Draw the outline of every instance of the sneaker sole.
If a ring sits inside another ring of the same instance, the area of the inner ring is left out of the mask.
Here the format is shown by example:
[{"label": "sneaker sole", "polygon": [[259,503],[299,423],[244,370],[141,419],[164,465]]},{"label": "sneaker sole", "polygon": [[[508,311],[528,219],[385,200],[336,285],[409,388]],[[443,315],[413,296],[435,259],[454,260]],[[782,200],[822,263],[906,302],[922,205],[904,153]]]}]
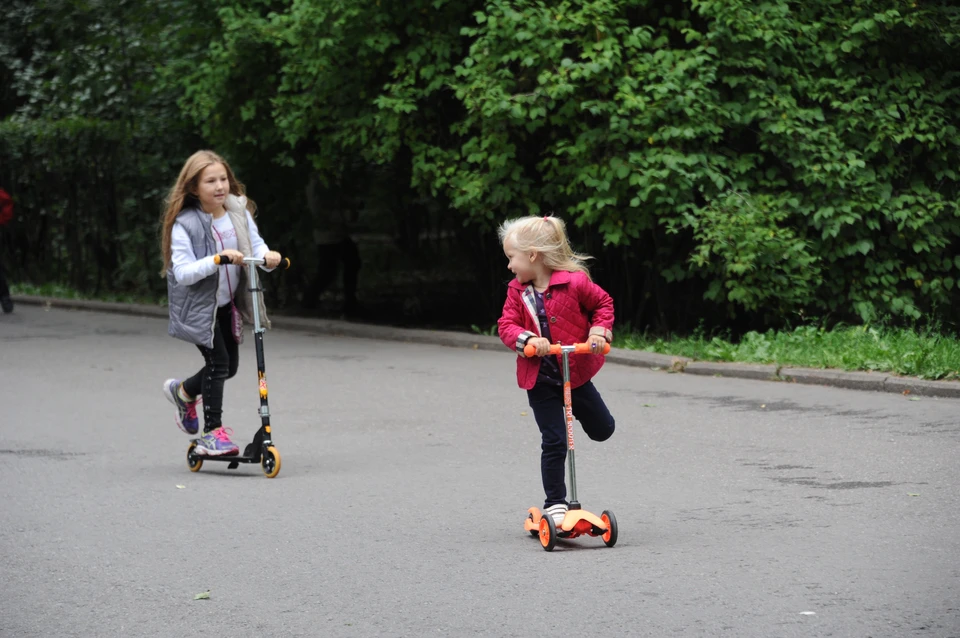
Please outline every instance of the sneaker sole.
[{"label": "sneaker sole", "polygon": [[227,451],[215,451],[202,447],[198,444],[194,449],[194,453],[200,456],[234,456],[239,455],[239,448]]},{"label": "sneaker sole", "polygon": [[[169,383],[175,379],[169,379],[163,383],[163,391],[164,395],[177,409],[174,419],[176,424],[181,431],[189,435],[196,435],[200,429],[198,428],[191,431],[185,427],[179,415],[179,408],[174,397],[169,390]],[[202,397],[197,397],[196,403],[199,407],[202,403]]]}]

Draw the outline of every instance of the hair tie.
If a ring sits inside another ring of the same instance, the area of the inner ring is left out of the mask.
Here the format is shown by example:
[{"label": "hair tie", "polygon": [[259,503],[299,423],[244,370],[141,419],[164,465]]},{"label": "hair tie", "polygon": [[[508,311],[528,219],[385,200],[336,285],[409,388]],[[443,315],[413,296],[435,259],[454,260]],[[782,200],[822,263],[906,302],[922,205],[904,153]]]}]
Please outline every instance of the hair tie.
[{"label": "hair tie", "polygon": [[545,221],[549,220],[548,219],[548,216],[544,216],[543,219]]}]

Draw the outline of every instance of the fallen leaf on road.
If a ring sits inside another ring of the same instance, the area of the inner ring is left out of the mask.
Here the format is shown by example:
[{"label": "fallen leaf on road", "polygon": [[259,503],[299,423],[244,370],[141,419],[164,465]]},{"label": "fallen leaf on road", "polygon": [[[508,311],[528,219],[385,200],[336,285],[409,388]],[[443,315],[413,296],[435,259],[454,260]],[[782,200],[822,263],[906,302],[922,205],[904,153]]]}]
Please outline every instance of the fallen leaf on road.
[{"label": "fallen leaf on road", "polygon": [[804,611],[799,613],[801,614],[799,615],[816,615],[816,612],[810,611]]},{"label": "fallen leaf on road", "polygon": [[519,414],[522,416],[527,416],[527,412],[525,411],[523,411]]},{"label": "fallen leaf on road", "polygon": [[908,496],[915,497],[917,497],[921,495],[918,493],[908,493]]},{"label": "fallen leaf on road", "polygon": [[919,401],[922,400],[918,397],[910,397],[909,400],[912,401]]},{"label": "fallen leaf on road", "polygon": [[761,406],[760,407],[764,409],[766,408],[766,405],[765,404],[761,404]]},{"label": "fallen leaf on road", "polygon": [[180,489],[185,489],[186,486],[184,485],[179,485],[179,484],[175,486],[177,487],[175,488]]},{"label": "fallen leaf on road", "polygon": [[209,599],[210,597],[210,592],[208,589],[207,591],[199,593],[195,595],[194,600]]},{"label": "fallen leaf on road", "polygon": [[643,407],[655,407],[655,404],[643,404]]}]

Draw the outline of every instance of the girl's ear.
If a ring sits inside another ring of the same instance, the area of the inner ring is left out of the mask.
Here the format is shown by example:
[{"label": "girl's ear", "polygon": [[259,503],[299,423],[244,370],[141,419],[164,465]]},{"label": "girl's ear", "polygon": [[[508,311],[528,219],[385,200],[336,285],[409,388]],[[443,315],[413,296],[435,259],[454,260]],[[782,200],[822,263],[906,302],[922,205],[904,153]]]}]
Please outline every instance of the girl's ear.
[{"label": "girl's ear", "polygon": [[537,259],[538,255],[538,251],[531,251],[529,254],[529,258],[531,262],[533,262]]}]

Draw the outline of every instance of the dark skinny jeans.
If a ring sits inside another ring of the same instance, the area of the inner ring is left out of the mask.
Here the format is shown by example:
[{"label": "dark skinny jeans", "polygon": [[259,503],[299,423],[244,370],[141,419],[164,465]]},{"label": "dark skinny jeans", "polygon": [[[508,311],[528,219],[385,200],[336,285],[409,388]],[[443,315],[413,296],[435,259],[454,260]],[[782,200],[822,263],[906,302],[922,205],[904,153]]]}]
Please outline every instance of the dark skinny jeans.
[{"label": "dark skinny jeans", "polygon": [[238,345],[232,335],[231,320],[231,308],[228,304],[217,309],[213,348],[197,346],[204,358],[205,366],[194,375],[183,382],[184,391],[192,397],[203,396],[204,433],[222,426],[222,407],[225,381],[235,376],[239,365],[239,350]]},{"label": "dark skinny jeans", "polygon": [[[566,503],[565,464],[567,451],[566,426],[564,414],[562,386],[539,383],[528,391],[529,402],[542,435],[541,473],[545,497],[544,508],[560,503]],[[573,415],[580,423],[587,436],[594,441],[605,441],[611,437],[615,429],[615,421],[592,382],[571,390]]]}]

